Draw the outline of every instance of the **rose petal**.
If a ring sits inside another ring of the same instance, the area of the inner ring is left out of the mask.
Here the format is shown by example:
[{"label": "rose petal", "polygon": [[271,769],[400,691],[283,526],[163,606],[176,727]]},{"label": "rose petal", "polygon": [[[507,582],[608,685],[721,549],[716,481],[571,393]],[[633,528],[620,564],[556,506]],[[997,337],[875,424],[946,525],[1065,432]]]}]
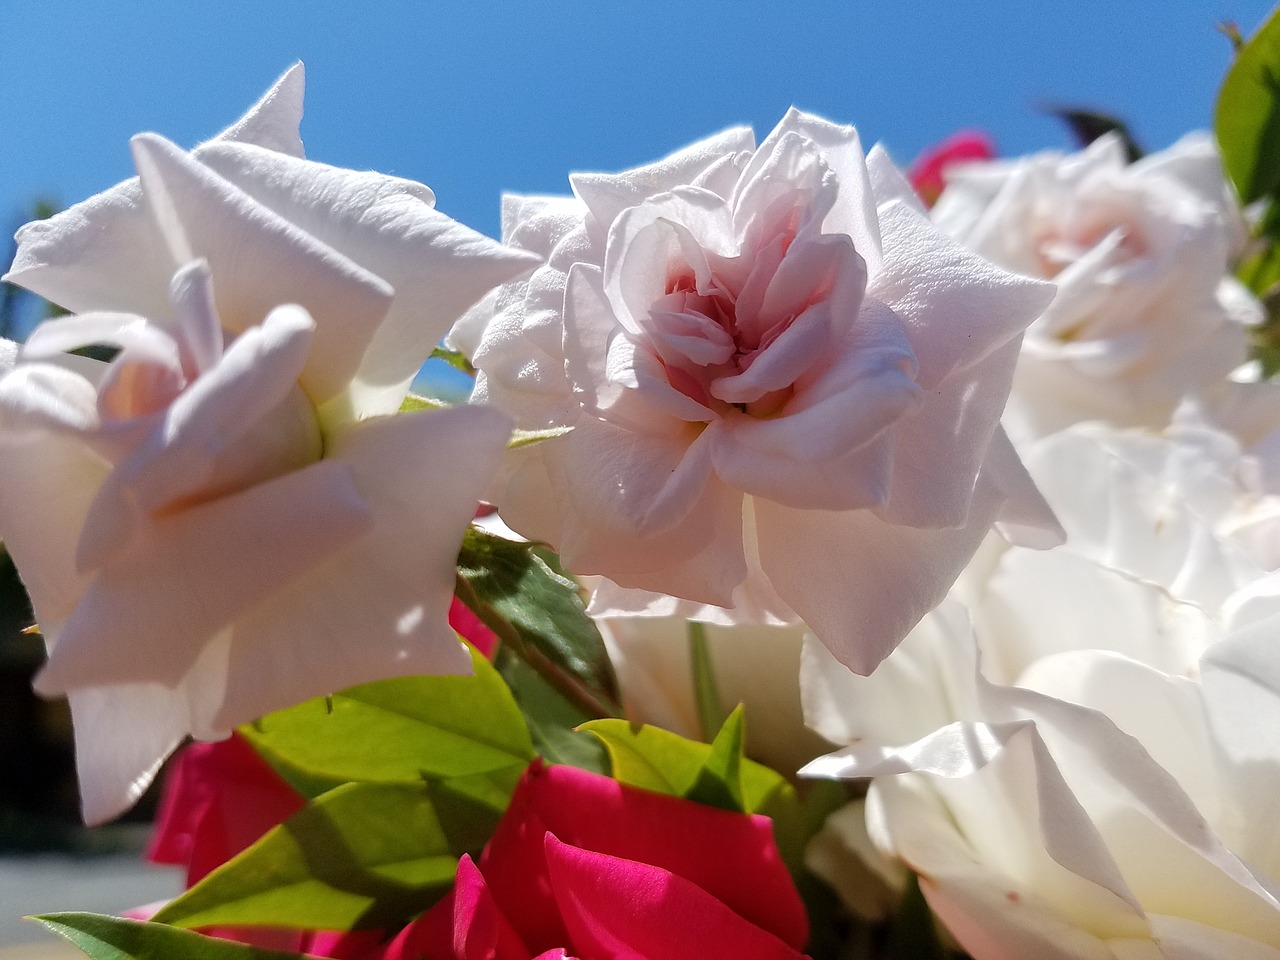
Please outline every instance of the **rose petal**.
[{"label": "rose petal", "polygon": [[734,127],[683,148],[660,161],[616,174],[582,173],[570,174],[570,181],[575,195],[585,203],[598,223],[607,225],[615,221],[625,208],[637,205],[656,194],[690,183],[727,155],[753,150],[754,134],[749,127]]},{"label": "rose petal", "polygon": [[[287,398],[305,364],[316,326],[303,309],[291,306],[274,309],[261,326],[251,328],[234,341],[215,367],[175,398],[146,442],[109,475],[87,517],[76,560],[84,570],[98,569],[125,548],[145,520],[175,500],[199,492],[214,493],[208,488],[223,455],[253,458],[257,452],[243,438]],[[320,439],[315,423],[289,421],[293,429],[283,436],[272,436],[266,474],[250,460],[251,479],[262,479],[318,459]]]},{"label": "rose petal", "polygon": [[[351,171],[290,157],[252,145],[219,143],[196,150],[199,161],[284,219],[394,287],[395,298],[364,354],[359,371],[362,394],[354,409],[361,416],[394,412],[421,364],[458,316],[492,287],[527,272],[542,260],[537,255],[499,244],[434,209],[434,194],[421,184],[376,173]],[[334,203],[334,198],[359,198],[359,203]],[[308,306],[318,295],[296,301]]]},{"label": "rose petal", "polygon": [[[172,267],[143,203],[139,179],[135,177],[49,218],[28,223],[17,233],[18,251],[5,278],[77,314],[92,310],[113,310],[140,314],[158,320],[168,317],[167,287]],[[300,156],[303,148],[297,130],[302,114],[304,73],[300,62],[289,69],[241,119],[220,134],[218,139],[247,141]]]},{"label": "rose petal", "polygon": [[[977,363],[993,351],[1017,339],[1028,324],[1042,312],[1054,296],[1054,286],[1009,273],[986,262],[937,230],[926,218],[903,203],[890,203],[879,211],[881,228],[884,234],[885,261],[881,270],[872,273],[867,295],[877,297],[903,318],[920,367],[918,381],[929,390],[955,371]],[[930,276],[929,284],[919,283],[920,276]]]},{"label": "rose petal", "polygon": [[654,866],[604,855],[565,844],[549,833],[546,837],[546,852],[553,890],[576,952],[592,956],[605,956],[626,960],[648,960],[657,956],[669,960],[735,960],[747,957],[763,960],[802,960],[798,950],[732,912],[727,906],[681,876]]},{"label": "rose petal", "polygon": [[[372,517],[368,532],[280,589],[237,620],[233,627],[227,698],[214,722],[232,727],[273,709],[360,683],[393,676],[471,673],[470,657],[447,622],[456,578],[455,559],[464,532],[475,512],[477,491],[484,488],[504,450],[511,423],[494,410],[467,406],[366,421],[343,437],[330,453],[334,467],[350,468],[357,493]],[[419,501],[429,490],[433,509],[423,512]]]},{"label": "rose petal", "polygon": [[207,260],[216,282],[217,311],[225,328],[234,333],[244,332],[282,303],[303,304],[316,321],[316,336],[301,383],[317,406],[346,389],[356,374],[360,359],[392,302],[393,289],[383,280],[261,204],[169,142],[155,135],[145,134],[132,138],[134,152],[148,206],[169,246],[171,269],[200,256]]},{"label": "rose petal", "polygon": [[346,464],[322,462],[239,493],[151,522],[132,548],[98,573],[73,612],[35,686],[46,696],[81,687],[147,681],[174,685],[187,672],[205,644],[220,630],[309,569],[319,564],[370,530],[371,518],[357,492]]}]

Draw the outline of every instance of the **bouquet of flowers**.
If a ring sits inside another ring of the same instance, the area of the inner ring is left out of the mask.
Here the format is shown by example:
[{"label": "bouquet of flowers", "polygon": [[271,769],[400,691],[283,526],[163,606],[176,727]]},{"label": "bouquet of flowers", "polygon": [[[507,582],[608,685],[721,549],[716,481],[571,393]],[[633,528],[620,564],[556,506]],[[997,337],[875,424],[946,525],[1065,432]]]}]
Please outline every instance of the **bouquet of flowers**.
[{"label": "bouquet of flowers", "polygon": [[[865,150],[855,129],[792,109],[763,137],[735,127],[623,173],[573,173],[570,196],[504,196],[501,243],[444,216],[423,184],[307,159],[299,136],[304,70],[296,64],[226,131],[189,151],[148,132],[131,141],[137,177],[22,229],[7,279],[66,310],[0,353],[0,534],[27,587],[48,653],[35,688],[70,699],[84,820],[96,825],[128,811],[169,760],[151,858],[186,867],[187,891],[127,917],[59,913],[37,919],[97,960],[328,957],[362,960],[786,960],[840,958],[1280,958],[1280,840],[1267,812],[1280,784],[1280,320],[1280,14],[1237,47],[1214,127],[1147,156],[1113,123],[1077,152],[1000,159],[978,135],[958,135],[904,173],[881,146]],[[429,355],[475,378],[469,403],[450,405],[410,391]]]}]

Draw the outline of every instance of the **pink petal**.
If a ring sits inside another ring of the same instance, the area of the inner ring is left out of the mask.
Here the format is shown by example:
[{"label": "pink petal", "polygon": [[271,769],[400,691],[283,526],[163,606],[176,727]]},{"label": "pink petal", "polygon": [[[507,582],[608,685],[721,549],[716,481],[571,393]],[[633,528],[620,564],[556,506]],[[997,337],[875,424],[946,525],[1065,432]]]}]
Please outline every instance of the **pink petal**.
[{"label": "pink petal", "polygon": [[[995,350],[1017,339],[1025,328],[1047,307],[1054,294],[1053,285],[1022,277],[997,268],[943,234],[923,216],[903,203],[891,203],[880,209],[880,224],[884,233],[885,261],[880,272],[872,272],[867,294],[882,301],[902,317],[920,366],[919,383],[929,390],[956,371],[975,364]],[[930,277],[930,283],[920,283],[921,277]]]},{"label": "pink petal", "polygon": [[546,852],[553,890],[576,952],[589,956],[606,956],[620,960],[734,960],[802,960],[799,950],[733,912],[727,906],[689,880],[658,867],[584,850],[558,841],[553,834],[546,835]]},{"label": "pink petal", "polygon": [[[734,813],[622,785],[612,779],[570,767],[537,765],[530,767],[480,864],[497,901],[521,932],[545,928],[552,888],[545,887],[544,833],[549,832],[565,844],[607,856],[649,864],[679,876],[797,950],[807,940],[807,917],[774,843],[771,822],[763,817]],[[527,934],[526,942],[536,950],[569,942],[563,938],[543,943]]]},{"label": "pink petal", "polygon": [[754,146],[754,134],[749,127],[734,127],[683,148],[662,160],[617,174],[577,173],[570,176],[573,193],[583,201],[599,223],[607,226],[615,221],[624,209],[640,204],[655,195],[693,182],[724,158],[752,150]]}]

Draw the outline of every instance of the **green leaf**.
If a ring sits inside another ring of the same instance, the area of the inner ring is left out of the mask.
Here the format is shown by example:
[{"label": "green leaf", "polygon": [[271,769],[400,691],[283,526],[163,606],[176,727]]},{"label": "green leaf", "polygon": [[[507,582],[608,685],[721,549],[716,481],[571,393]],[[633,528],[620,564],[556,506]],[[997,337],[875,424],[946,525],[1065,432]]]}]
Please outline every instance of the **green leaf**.
[{"label": "green leaf", "polygon": [[449,408],[449,404],[439,400],[429,398],[414,394],[407,394],[398,411],[402,413],[407,413],[425,410],[437,410]]},{"label": "green leaf", "polygon": [[504,647],[497,652],[496,664],[508,683],[524,715],[538,753],[552,762],[565,764],[607,775],[610,769],[609,759],[602,743],[596,738],[576,728],[591,718],[571,703],[531,666]]},{"label": "green leaf", "polygon": [[243,734],[286,780],[309,797],[342,783],[408,781],[423,778],[455,778],[522,770],[535,753],[523,715],[503,679],[485,657],[472,649],[473,675],[398,678],[367,684],[274,713],[242,729]]},{"label": "green leaf", "polygon": [[1215,130],[1222,152],[1225,167],[1243,202],[1249,203],[1275,192],[1280,183],[1280,10],[1277,10],[1240,50],[1220,89],[1216,107]]},{"label": "green leaf", "polygon": [[[159,911],[154,920],[184,927],[219,925],[283,926],[302,929],[346,930],[363,927],[394,929],[431,905],[451,887],[460,853],[478,853],[498,814],[475,797],[439,784],[352,783],[339,787],[317,799]],[[456,807],[446,819],[454,824],[482,821],[481,829],[451,833],[443,826],[436,804]],[[471,806],[472,817],[457,808]]]},{"label": "green leaf", "polygon": [[919,888],[918,878],[912,873],[897,911],[892,919],[885,954],[886,960],[946,960],[948,955],[939,938],[932,913]]},{"label": "green leaf", "polygon": [[147,923],[88,913],[67,912],[33,917],[52,932],[64,938],[95,960],[239,960],[302,960],[302,955],[261,949],[230,941],[210,937],[158,923]]},{"label": "green leaf", "polygon": [[687,622],[687,632],[691,663],[696,709],[704,739],[710,740],[713,735],[712,731],[720,729],[725,716],[706,637],[706,629],[703,623],[691,620]]},{"label": "green leaf", "polygon": [[686,795],[689,799],[706,804],[736,811],[745,811],[742,789],[742,765],[745,734],[744,708],[740,703],[721,726],[711,745],[711,751],[693,784]]},{"label": "green leaf", "polygon": [[[614,778],[624,783],[670,795],[689,797],[704,775],[715,776],[713,763],[722,761],[713,758],[715,746],[687,739],[658,727],[643,725],[633,728],[626,720],[604,719],[584,723],[580,728],[600,738],[607,748],[612,764]],[[732,717],[727,721],[729,744],[736,740],[739,757],[739,811],[752,813],[761,812],[780,794],[790,794],[794,799],[794,790],[782,776],[770,768],[741,756],[741,726],[734,734]]]},{"label": "green leaf", "polygon": [[465,355],[459,351],[436,347],[429,356],[429,359],[441,359],[456,369],[472,377],[476,377],[476,369]]},{"label": "green leaf", "polygon": [[470,595],[460,592],[464,601],[523,660],[545,659],[542,673],[564,673],[567,685],[594,702],[595,716],[619,716],[617,680],[602,639],[594,622],[587,615],[576,584],[552,570],[534,551],[533,545],[490,535],[473,527],[467,533],[458,559],[459,575]]}]

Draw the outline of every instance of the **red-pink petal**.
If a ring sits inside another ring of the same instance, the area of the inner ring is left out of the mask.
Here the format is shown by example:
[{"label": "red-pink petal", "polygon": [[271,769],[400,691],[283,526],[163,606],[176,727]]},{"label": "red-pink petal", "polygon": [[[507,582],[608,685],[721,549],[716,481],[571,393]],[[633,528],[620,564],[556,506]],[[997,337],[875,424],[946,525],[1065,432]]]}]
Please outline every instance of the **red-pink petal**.
[{"label": "red-pink petal", "polygon": [[548,834],[544,843],[557,903],[569,929],[574,948],[580,955],[626,960],[801,960],[800,952],[739,915],[695,883],[659,867],[589,851],[565,844]]}]

